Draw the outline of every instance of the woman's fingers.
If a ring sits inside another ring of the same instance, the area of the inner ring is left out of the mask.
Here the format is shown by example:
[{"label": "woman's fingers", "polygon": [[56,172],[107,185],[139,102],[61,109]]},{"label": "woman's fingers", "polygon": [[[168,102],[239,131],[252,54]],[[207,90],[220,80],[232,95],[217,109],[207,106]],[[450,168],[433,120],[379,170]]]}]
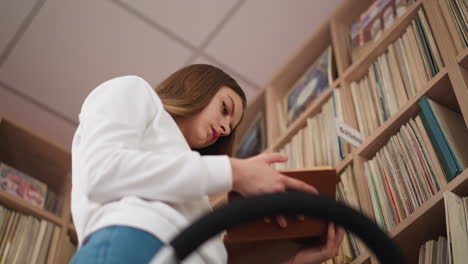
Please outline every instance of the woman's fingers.
[{"label": "woman's fingers", "polygon": [[328,248],[334,245],[335,239],[335,228],[334,223],[329,223],[328,227],[327,238],[326,244],[326,248]]},{"label": "woman's fingers", "polygon": [[328,227],[327,240],[321,251],[323,257],[327,258],[331,258],[337,255],[344,234],[344,230],[340,227],[336,227],[334,223],[330,223]]},{"label": "woman's fingers", "polygon": [[285,217],[283,216],[277,216],[276,218],[278,223],[280,226],[280,227],[284,228],[287,227],[287,222]]},{"label": "woman's fingers", "polygon": [[342,241],[344,237],[345,232],[344,228],[340,226],[336,226],[336,237],[335,242],[338,247],[340,246]]},{"label": "woman's fingers", "polygon": [[288,159],[288,157],[279,153],[262,153],[264,154],[260,154],[263,159],[266,163],[271,164],[281,162],[286,162]]},{"label": "woman's fingers", "polygon": [[306,184],[305,182],[283,175],[281,176],[283,176],[282,180],[284,185],[285,185],[286,189],[292,189],[311,193],[318,194],[318,191],[314,186]]}]

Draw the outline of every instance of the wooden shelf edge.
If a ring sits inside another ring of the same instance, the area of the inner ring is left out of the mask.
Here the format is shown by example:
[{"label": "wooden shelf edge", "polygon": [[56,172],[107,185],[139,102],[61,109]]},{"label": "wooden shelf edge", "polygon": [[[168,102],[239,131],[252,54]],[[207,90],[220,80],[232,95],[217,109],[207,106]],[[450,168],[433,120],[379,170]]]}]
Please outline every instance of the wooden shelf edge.
[{"label": "wooden shelf edge", "polygon": [[278,139],[272,146],[267,148],[268,149],[273,151],[277,151],[279,147],[283,146],[290,137],[295,134],[306,121],[310,116],[311,114],[320,108],[331,95],[334,88],[339,87],[340,83],[340,79],[337,79],[317,98],[294,120],[288,127],[285,133],[282,134]]},{"label": "wooden shelf edge", "polygon": [[26,214],[30,214],[41,219],[47,220],[57,225],[62,225],[62,220],[59,216],[31,204],[14,195],[7,193],[4,191],[0,191],[0,201],[8,208],[10,207],[12,210],[21,211]]},{"label": "wooden shelf edge", "polygon": [[456,190],[462,183],[467,182],[468,182],[468,168],[467,168],[459,175],[454,178],[451,182],[447,183],[447,185],[440,191],[450,191],[452,192]]},{"label": "wooden shelf edge", "polygon": [[417,209],[410,215],[399,224],[391,231],[390,231],[389,235],[392,239],[404,232],[412,224],[428,211],[436,204],[442,200],[443,200],[443,193],[444,192],[440,191],[426,201],[422,206]]},{"label": "wooden shelf edge", "polygon": [[371,133],[371,135],[365,139],[363,143],[358,147],[356,155],[366,155],[369,148],[377,141],[378,141],[385,131],[394,125],[394,123],[398,120],[407,112],[424,96],[436,86],[442,79],[448,75],[447,68],[443,68],[436,76],[426,83],[424,88],[417,92],[417,94],[410,98],[402,108],[395,114],[385,121],[381,126]]},{"label": "wooden shelf edge", "polygon": [[368,253],[363,253],[365,254],[360,255],[351,262],[349,263],[352,264],[362,264],[367,263],[369,262],[371,257]]},{"label": "wooden shelf edge", "polygon": [[354,158],[354,151],[350,153],[336,166],[336,173],[339,175],[347,166],[351,164]]},{"label": "wooden shelf edge", "polygon": [[405,14],[400,17],[394,22],[390,28],[389,28],[383,33],[381,38],[373,44],[371,48],[363,55],[346,68],[343,76],[345,80],[349,81],[349,77],[353,75],[358,69],[362,67],[366,60],[368,60],[369,54],[371,54],[382,47],[388,40],[392,35],[395,30],[399,29],[401,24],[404,23],[407,18],[413,15],[414,12],[422,6],[422,1],[416,1],[405,13]]}]

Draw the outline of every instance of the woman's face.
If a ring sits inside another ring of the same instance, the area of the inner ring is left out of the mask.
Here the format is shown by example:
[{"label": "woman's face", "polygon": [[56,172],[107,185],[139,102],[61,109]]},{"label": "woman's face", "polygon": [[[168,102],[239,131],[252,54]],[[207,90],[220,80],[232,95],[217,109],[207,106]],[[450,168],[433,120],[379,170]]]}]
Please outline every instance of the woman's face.
[{"label": "woman's face", "polygon": [[216,142],[219,137],[229,135],[234,127],[235,128],[240,121],[243,111],[243,104],[240,96],[235,91],[228,87],[224,86],[218,90],[218,91],[207,106],[197,114],[177,120],[177,123],[188,143],[191,148],[204,148]]}]

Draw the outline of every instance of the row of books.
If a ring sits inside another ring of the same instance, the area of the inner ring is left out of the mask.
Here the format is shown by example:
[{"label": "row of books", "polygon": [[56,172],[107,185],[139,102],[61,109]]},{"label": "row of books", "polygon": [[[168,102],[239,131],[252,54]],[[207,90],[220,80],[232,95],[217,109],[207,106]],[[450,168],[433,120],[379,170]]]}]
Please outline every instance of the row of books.
[{"label": "row of books", "polygon": [[[468,167],[468,152],[464,146],[463,140],[468,137],[468,129],[460,114],[424,96],[420,101],[421,113],[400,128],[399,132],[392,136],[386,144],[376,153],[375,157],[364,163],[366,177],[375,219],[382,229],[389,231],[401,222],[423,204],[439,190],[441,185],[452,180]],[[435,167],[440,164],[444,175],[436,172]]]},{"label": "row of books", "polygon": [[447,264],[451,262],[449,262],[447,246],[447,240],[444,236],[439,236],[437,240],[428,240],[420,247],[418,261],[419,264]]},{"label": "row of books", "polygon": [[60,234],[60,227],[48,221],[38,219],[29,215],[25,215],[21,213],[0,206],[0,263],[51,263],[57,248]]},{"label": "row of books", "polygon": [[461,197],[452,192],[444,192],[444,199],[446,222],[447,240],[448,262],[444,262],[442,263],[460,264],[465,263],[468,259],[468,197]]},{"label": "row of books", "polygon": [[399,132],[390,138],[387,144],[376,153],[375,157],[364,163],[368,187],[370,194],[375,220],[383,230],[390,231],[412,213],[437,192],[440,190],[441,180],[436,173],[434,167],[434,161],[429,154],[428,145],[424,139],[425,130],[419,116],[418,116],[401,127]]},{"label": "row of books", "polygon": [[369,50],[373,43],[379,39],[384,31],[392,25],[395,19],[405,14],[410,5],[414,3],[414,0],[377,0],[372,4],[351,24],[350,37],[350,51],[352,62],[358,59]]},{"label": "row of books", "polygon": [[467,47],[468,45],[468,3],[464,0],[445,0],[448,4],[450,12],[450,14],[452,17],[456,25],[457,33],[459,34],[460,38],[462,41],[464,46]]},{"label": "row of books", "polygon": [[409,25],[403,35],[394,42],[388,46],[387,50],[381,55],[377,59],[370,67],[367,74],[359,81],[355,81],[351,82],[350,87],[360,132],[367,137],[393,115],[433,77],[437,74],[444,65],[423,10],[422,8],[418,10],[418,15]]},{"label": "row of books", "polygon": [[444,194],[444,200],[447,238],[443,236],[439,236],[437,240],[430,240],[421,245],[419,251],[419,264],[444,264],[448,263],[455,264],[460,264],[465,263],[468,258],[468,197],[461,197],[454,193],[447,190]]},{"label": "row of books", "polygon": [[58,199],[56,194],[53,190],[49,189],[47,185],[41,181],[18,170],[10,166],[3,162],[0,162],[0,190],[1,190],[16,196],[40,208],[42,208],[53,213],[57,213],[58,209],[57,203]]},{"label": "row of books", "polygon": [[[340,180],[337,185],[336,192],[336,199],[343,202],[358,211],[362,212],[358,192],[356,179],[353,170],[353,166],[349,164],[340,175]],[[351,232],[346,232],[342,243],[339,250],[338,255],[331,261],[335,264],[345,264],[350,262],[358,256],[364,250],[362,242]]]},{"label": "row of books", "polygon": [[287,163],[275,163],[276,169],[281,169],[308,168],[318,166],[335,166],[349,153],[350,149],[349,144],[345,143],[340,137],[338,137],[335,118],[343,120],[343,111],[341,107],[341,90],[338,88],[333,91],[332,95],[324,104],[320,112],[312,117],[307,119],[307,123],[305,127],[299,130],[293,137],[290,142],[285,145],[279,152],[289,157]]}]

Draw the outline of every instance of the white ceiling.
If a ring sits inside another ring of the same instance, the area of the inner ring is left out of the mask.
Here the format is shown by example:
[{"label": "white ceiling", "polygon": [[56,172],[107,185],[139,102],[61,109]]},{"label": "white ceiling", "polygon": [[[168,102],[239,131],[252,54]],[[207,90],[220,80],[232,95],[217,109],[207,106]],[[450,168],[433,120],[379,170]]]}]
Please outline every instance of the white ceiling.
[{"label": "white ceiling", "polygon": [[342,0],[200,0],[196,1],[182,0],[2,0],[0,4],[0,114],[67,148],[71,145],[72,137],[78,123],[78,114],[82,103],[88,93],[101,82],[120,75],[136,74],[144,78],[154,86],[174,71],[186,65],[197,63],[206,63],[218,66],[233,76],[245,90],[249,99],[253,98],[273,76],[299,49]]}]

